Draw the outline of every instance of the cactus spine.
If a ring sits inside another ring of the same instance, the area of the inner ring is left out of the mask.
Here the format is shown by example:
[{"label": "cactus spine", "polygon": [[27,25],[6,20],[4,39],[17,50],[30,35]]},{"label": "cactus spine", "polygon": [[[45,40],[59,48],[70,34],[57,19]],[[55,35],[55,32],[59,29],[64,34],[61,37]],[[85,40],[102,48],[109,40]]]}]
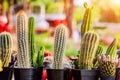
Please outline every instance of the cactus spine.
[{"label": "cactus spine", "polygon": [[109,54],[111,58],[113,59],[117,58],[116,57],[117,52],[116,54],[117,51],[117,39],[114,39],[107,49],[106,53],[108,56]]},{"label": "cactus spine", "polygon": [[7,32],[2,32],[0,35],[0,58],[2,62],[3,66],[4,67],[8,67],[11,60],[11,56],[12,46],[12,40],[11,35]]},{"label": "cactus spine", "polygon": [[92,8],[88,8],[88,7],[87,3],[84,3],[84,6],[86,9],[83,20],[81,27],[81,35],[83,39],[84,34],[88,31],[92,29]]},{"label": "cactus spine", "polygon": [[79,68],[82,69],[91,69],[92,67],[93,60],[96,53],[96,51],[98,47],[99,42],[99,38],[98,34],[92,31],[87,31],[89,32],[86,32],[81,42],[80,48],[79,59],[78,57],[79,63]]},{"label": "cactus spine", "polygon": [[37,54],[35,50],[34,36],[34,19],[35,18],[31,17],[29,19],[28,25],[29,24],[28,28],[29,26],[29,38],[28,36],[29,40],[29,51],[31,55],[31,61],[32,59],[31,63],[32,61],[32,66],[37,67],[35,66],[39,67],[37,66],[43,66],[44,54],[44,48],[45,47],[41,46],[39,51],[38,52]]},{"label": "cactus spine", "polygon": [[56,69],[63,69],[63,60],[65,45],[66,36],[65,31],[65,26],[63,24],[59,24],[61,25],[58,25],[55,33],[54,48],[54,57],[53,68]]},{"label": "cactus spine", "polygon": [[17,35],[18,49],[18,67],[21,68],[30,68],[31,66],[30,54],[28,48],[28,24],[27,17],[24,11],[19,11],[17,17]]}]

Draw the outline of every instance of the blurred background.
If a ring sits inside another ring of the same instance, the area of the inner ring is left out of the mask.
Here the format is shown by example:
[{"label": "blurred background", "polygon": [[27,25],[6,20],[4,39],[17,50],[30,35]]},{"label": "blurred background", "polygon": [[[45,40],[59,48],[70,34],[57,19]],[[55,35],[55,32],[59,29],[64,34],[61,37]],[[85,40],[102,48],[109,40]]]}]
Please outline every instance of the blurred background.
[{"label": "blurred background", "polygon": [[[106,48],[111,42],[113,39],[117,37],[119,43],[118,48],[120,48],[120,0],[0,0],[0,32],[5,31],[10,32],[12,35],[15,43],[16,43],[16,30],[15,31],[16,25],[16,15],[19,10],[24,10],[26,13],[28,17],[33,16],[35,19],[35,34],[36,32],[35,39],[36,47],[38,47],[42,45],[44,45],[47,52],[49,53],[53,53],[54,33],[55,29],[58,24],[62,23],[66,25],[68,29],[68,35],[66,51],[65,52],[66,56],[76,56],[79,50],[79,48],[81,37],[80,33],[81,35],[80,29],[84,14],[85,10],[84,5],[83,7],[84,2],[87,2],[89,6],[93,6],[93,12],[92,16],[93,20],[93,26],[94,30],[98,32],[100,36],[101,45],[102,45]],[[14,43],[14,49],[16,49],[16,44],[15,45]]]}]

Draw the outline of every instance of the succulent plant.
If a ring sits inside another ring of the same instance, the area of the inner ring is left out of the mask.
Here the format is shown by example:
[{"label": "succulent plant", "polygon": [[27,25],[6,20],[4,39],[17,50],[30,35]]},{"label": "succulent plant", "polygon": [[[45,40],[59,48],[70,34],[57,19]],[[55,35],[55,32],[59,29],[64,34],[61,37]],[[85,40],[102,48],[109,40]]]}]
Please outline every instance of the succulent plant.
[{"label": "succulent plant", "polygon": [[102,54],[103,53],[103,49],[101,45],[99,45],[97,49],[95,57],[93,61],[93,67],[98,67],[98,56]]},{"label": "succulent plant", "polygon": [[93,60],[95,55],[96,55],[96,53],[99,43],[99,38],[98,34],[93,31],[89,31],[87,32],[86,32],[82,39],[80,46],[80,51],[78,59],[79,65],[78,65],[80,69],[88,69],[88,70],[92,68],[93,64]]},{"label": "succulent plant", "polygon": [[114,62],[112,60],[109,55],[103,55],[99,57],[99,66],[100,72],[100,76],[114,76],[116,71],[116,67]]},{"label": "succulent plant", "polygon": [[115,74],[115,64],[113,62],[109,61],[105,62],[102,62],[100,66],[100,72],[101,76],[114,76]]},{"label": "succulent plant", "polygon": [[35,18],[31,17],[30,16],[28,24],[29,30],[29,37],[28,35],[29,43],[29,51],[31,55],[31,58],[32,66],[36,67],[35,66],[39,67],[37,66],[43,66],[44,54],[44,48],[45,47],[41,46],[39,51],[37,52],[35,49],[34,36],[34,19]]},{"label": "succulent plant", "polygon": [[11,35],[7,32],[2,32],[0,35],[0,59],[2,62],[3,67],[9,67],[9,63],[11,62],[11,58],[12,48],[12,39]]},{"label": "succulent plant", "polygon": [[83,39],[84,34],[88,31],[92,29],[92,7],[90,8],[88,8],[88,6],[86,2],[85,1],[84,6],[86,9],[83,20],[81,27],[81,35]]},{"label": "succulent plant", "polygon": [[66,36],[65,32],[66,34],[66,30],[64,25],[62,24],[61,24],[57,26],[55,33],[54,47],[54,57],[53,68],[56,69],[63,69],[63,59],[65,47]]},{"label": "succulent plant", "polygon": [[17,30],[17,41],[18,55],[17,53],[18,61],[18,68],[30,68],[31,66],[31,57],[29,52],[28,41],[28,20],[25,12],[21,10],[21,11],[18,12],[17,19],[17,26],[16,24]]},{"label": "succulent plant", "polygon": [[107,49],[106,53],[108,56],[109,54],[111,58],[114,59],[116,58],[117,52],[117,39],[114,39]]}]

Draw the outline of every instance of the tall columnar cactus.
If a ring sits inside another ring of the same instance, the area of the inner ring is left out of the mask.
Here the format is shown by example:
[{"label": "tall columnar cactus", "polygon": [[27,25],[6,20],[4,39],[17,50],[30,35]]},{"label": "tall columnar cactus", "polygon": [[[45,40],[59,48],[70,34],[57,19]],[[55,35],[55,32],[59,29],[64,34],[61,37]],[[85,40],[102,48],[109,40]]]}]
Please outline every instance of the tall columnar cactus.
[{"label": "tall columnar cactus", "polygon": [[84,6],[86,9],[83,20],[81,27],[81,35],[83,39],[84,34],[88,31],[92,29],[92,8],[88,8],[88,7],[87,3],[84,3]]},{"label": "tall columnar cactus", "polygon": [[106,53],[108,56],[109,54],[111,58],[113,59],[117,58],[116,57],[117,52],[116,54],[117,51],[117,39],[114,39],[107,49]]},{"label": "tall columnar cactus", "polygon": [[[31,17],[30,16],[28,24],[29,32],[28,30],[29,34],[28,38],[29,42],[29,51],[31,55],[32,64],[34,64],[33,61],[33,57],[36,58],[34,57],[35,53],[37,55],[35,52],[35,48],[34,39],[34,19],[35,18]],[[35,60],[36,59],[34,59],[34,60]]]},{"label": "tall columnar cactus", "polygon": [[18,67],[21,68],[30,68],[31,66],[31,60],[29,59],[31,59],[28,47],[28,22],[27,17],[24,11],[19,11],[17,17],[17,26],[16,24],[17,30],[17,38],[18,52]]},{"label": "tall columnar cactus", "polygon": [[3,65],[3,67],[8,67],[11,60],[11,56],[12,46],[12,40],[11,35],[7,32],[2,32],[0,35],[0,60],[2,61]]},{"label": "tall columnar cactus", "polygon": [[39,53],[35,53],[38,51],[35,50],[34,35],[34,19],[35,18],[31,17],[30,16],[28,24],[29,30],[29,37],[28,35],[29,43],[29,51],[31,55],[31,58],[32,66],[36,67],[40,66],[38,67],[43,66],[44,54],[44,48],[45,47],[41,46],[39,51],[38,52]]},{"label": "tall columnar cactus", "polygon": [[103,49],[101,45],[99,45],[97,49],[95,57],[93,61],[93,67],[98,67],[98,59],[97,61],[98,56],[102,54],[103,53]]},{"label": "tall columnar cactus", "polygon": [[54,57],[53,68],[56,69],[63,69],[63,60],[65,45],[66,36],[65,32],[66,34],[65,30],[66,32],[65,27],[63,24],[59,24],[61,25],[58,25],[55,33],[54,47]]},{"label": "tall columnar cactus", "polygon": [[87,31],[89,32],[86,32],[81,42],[80,48],[79,59],[78,57],[79,63],[79,68],[82,69],[91,69],[93,64],[93,60],[96,53],[96,51],[98,47],[99,42],[99,38],[98,34],[92,31]]}]

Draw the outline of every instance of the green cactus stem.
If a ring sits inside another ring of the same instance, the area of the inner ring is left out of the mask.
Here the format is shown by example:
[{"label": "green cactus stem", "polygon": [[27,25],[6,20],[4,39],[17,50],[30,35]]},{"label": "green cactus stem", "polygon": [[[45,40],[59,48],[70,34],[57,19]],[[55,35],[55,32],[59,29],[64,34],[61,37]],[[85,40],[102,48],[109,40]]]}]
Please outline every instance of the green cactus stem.
[{"label": "green cactus stem", "polygon": [[88,31],[92,29],[92,7],[90,8],[89,9],[87,3],[84,3],[84,6],[86,9],[83,20],[81,27],[81,35],[83,39],[84,34]]},{"label": "green cactus stem", "polygon": [[96,54],[97,49],[99,44],[99,38],[98,34],[92,31],[89,31],[84,34],[86,35],[84,35],[80,45],[80,51],[78,60],[79,62],[79,68],[82,69],[86,69],[90,70],[91,69],[93,65],[93,61],[94,57]]},{"label": "green cactus stem", "polygon": [[18,67],[21,68],[30,68],[31,66],[31,57],[29,52],[28,41],[28,22],[26,14],[24,11],[19,11],[17,17],[17,26],[16,24],[17,30],[17,37],[18,51]]},{"label": "green cactus stem", "polygon": [[[34,59],[34,61],[37,56],[36,52],[35,54],[35,50],[34,37],[34,18],[32,17],[30,17],[28,23],[29,32],[28,30],[29,34],[28,38],[29,42],[29,51],[31,55],[32,64],[34,65],[34,63],[33,59]],[[36,56],[36,57],[35,58],[35,56]]]},{"label": "green cactus stem", "polygon": [[2,62],[3,67],[8,67],[10,62],[11,62],[11,55],[12,51],[11,53],[12,49],[12,39],[11,35],[7,32],[2,32],[0,35],[0,59]]},{"label": "green cactus stem", "polygon": [[98,67],[98,59],[97,61],[98,56],[102,54],[103,53],[103,49],[101,45],[99,45],[97,49],[95,57],[93,63],[93,67]]},{"label": "green cactus stem", "polygon": [[54,48],[54,57],[53,68],[56,69],[63,69],[63,59],[65,47],[66,36],[65,32],[66,34],[66,30],[64,25],[63,24],[59,24],[61,25],[58,25],[55,33]]},{"label": "green cactus stem", "polygon": [[108,56],[109,54],[111,58],[114,59],[116,58],[117,52],[116,54],[117,50],[117,39],[114,39],[107,49],[106,53]]}]

